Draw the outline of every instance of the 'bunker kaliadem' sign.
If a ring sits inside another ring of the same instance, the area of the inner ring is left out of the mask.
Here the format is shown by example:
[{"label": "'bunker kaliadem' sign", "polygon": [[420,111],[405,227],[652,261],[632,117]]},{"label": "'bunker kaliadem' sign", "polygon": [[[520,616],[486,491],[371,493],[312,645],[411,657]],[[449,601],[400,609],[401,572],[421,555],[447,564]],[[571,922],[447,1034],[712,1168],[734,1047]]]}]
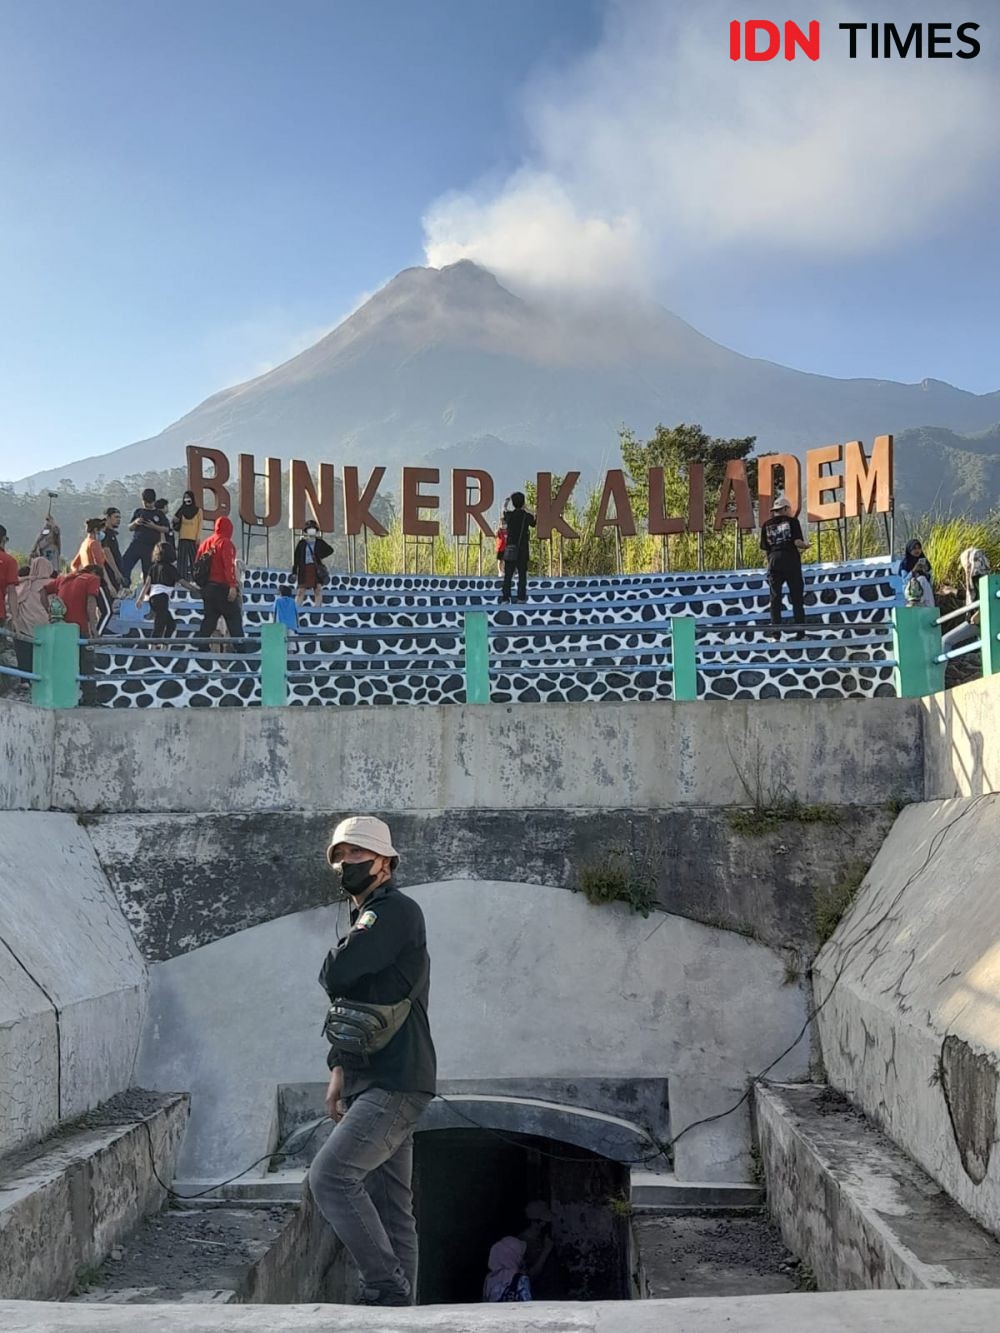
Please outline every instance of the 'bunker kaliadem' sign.
[{"label": "'bunker kaliadem' sign", "polygon": [[[861,440],[809,450],[804,459],[807,518],[815,522],[836,521],[866,513],[889,513],[893,503],[893,436],[876,437],[869,457]],[[387,535],[387,530],[370,511],[387,470],[375,466],[362,486],[357,466],[341,467],[342,510],[339,524],[335,513],[336,471],[333,463],[320,463],[314,472],[302,459],[288,464],[288,523],[293,530],[300,529],[308,516],[315,519],[324,533]],[[238,455],[239,515],[247,526],[277,527],[285,510],[285,464],[268,456],[260,473],[253,454]],[[688,494],[685,514],[667,514],[664,468],[649,468],[647,532],[655,536],[702,532],[706,527],[705,465],[687,465]],[[450,536],[467,536],[473,523],[488,537],[495,533],[486,515],[494,505],[495,487],[489,471],[458,467],[450,472]],[[402,467],[399,496],[403,534],[413,537],[435,537],[441,534],[441,520],[427,515],[440,508],[441,470],[427,467]],[[187,447],[188,484],[210,520],[231,510],[230,463],[225,454],[213,448]],[[537,472],[537,536],[546,541],[556,533],[572,541],[580,536],[564,515],[581,472],[568,471],[555,486],[552,472]],[[801,507],[803,465],[795,455],[774,452],[757,458],[758,513],[766,517],[777,489],[787,495],[796,515]],[[745,531],[755,528],[754,501],[743,461],[728,462],[712,520],[716,531],[732,521]],[[604,476],[594,530],[598,537],[610,528],[630,537],[639,532],[623,470],[611,469]],[[264,477],[262,512],[257,506],[257,477]],[[212,497],[212,505],[204,505],[206,493]]]}]

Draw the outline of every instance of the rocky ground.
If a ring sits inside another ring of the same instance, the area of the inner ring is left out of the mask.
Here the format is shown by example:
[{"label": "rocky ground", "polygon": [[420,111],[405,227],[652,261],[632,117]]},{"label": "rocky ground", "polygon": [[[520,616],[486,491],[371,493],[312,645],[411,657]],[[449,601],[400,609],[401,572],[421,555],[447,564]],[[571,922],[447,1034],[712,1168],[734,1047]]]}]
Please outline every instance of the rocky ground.
[{"label": "rocky ground", "polygon": [[784,1245],[777,1230],[764,1213],[738,1216],[675,1216],[638,1212],[632,1219],[646,1281],[646,1299],[716,1296],[755,1295],[800,1291],[811,1287],[810,1276]]}]

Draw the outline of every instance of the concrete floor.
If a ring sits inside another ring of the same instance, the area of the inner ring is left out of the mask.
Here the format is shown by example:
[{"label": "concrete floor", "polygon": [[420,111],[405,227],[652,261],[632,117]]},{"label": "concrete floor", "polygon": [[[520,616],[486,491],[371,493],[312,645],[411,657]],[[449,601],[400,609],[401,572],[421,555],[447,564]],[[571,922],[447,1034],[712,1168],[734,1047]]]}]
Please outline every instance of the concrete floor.
[{"label": "concrete floor", "polygon": [[727,1217],[657,1215],[636,1212],[631,1223],[644,1275],[644,1296],[653,1299],[744,1296],[795,1292],[801,1289],[801,1266],[783,1243],[775,1227],[764,1214]]},{"label": "concrete floor", "polygon": [[0,1328],[5,1333],[501,1333],[514,1329],[529,1333],[803,1333],[942,1333],[997,1333],[1000,1291],[957,1291],[828,1293],[598,1304],[425,1307],[411,1310],[366,1310],[340,1306],[105,1306],[0,1301]]}]

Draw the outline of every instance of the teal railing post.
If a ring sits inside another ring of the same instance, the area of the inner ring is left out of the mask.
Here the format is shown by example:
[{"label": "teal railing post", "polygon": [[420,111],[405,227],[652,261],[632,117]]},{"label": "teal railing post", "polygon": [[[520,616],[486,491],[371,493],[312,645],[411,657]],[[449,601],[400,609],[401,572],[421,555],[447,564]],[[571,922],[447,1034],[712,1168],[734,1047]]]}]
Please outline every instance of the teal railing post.
[{"label": "teal railing post", "polygon": [[80,690],[78,678],[80,672],[80,633],[77,626],[62,621],[39,625],[35,630],[33,662],[33,672],[41,678],[31,682],[31,700],[35,705],[46,708],[71,708],[78,705]]},{"label": "teal railing post", "polygon": [[1000,674],[1000,574],[991,574],[981,578],[979,582],[980,624],[982,650],[982,671],[984,676]]},{"label": "teal railing post", "polygon": [[691,616],[671,617],[671,645],[673,680],[673,701],[691,701],[697,699],[697,667],[695,634],[697,621]]},{"label": "teal railing post", "polygon": [[464,618],[464,641],[466,702],[472,704],[485,704],[490,702],[488,624],[486,612],[466,612]]},{"label": "teal railing post", "polygon": [[286,705],[288,696],[287,669],[287,631],[285,625],[278,623],[266,623],[261,626],[261,707],[282,707]]},{"label": "teal railing post", "polygon": [[939,612],[937,608],[896,606],[893,611],[893,644],[896,663],[894,673],[897,696],[909,698],[922,697],[942,691],[945,684],[945,663],[936,660],[943,652],[941,626],[937,623]]}]

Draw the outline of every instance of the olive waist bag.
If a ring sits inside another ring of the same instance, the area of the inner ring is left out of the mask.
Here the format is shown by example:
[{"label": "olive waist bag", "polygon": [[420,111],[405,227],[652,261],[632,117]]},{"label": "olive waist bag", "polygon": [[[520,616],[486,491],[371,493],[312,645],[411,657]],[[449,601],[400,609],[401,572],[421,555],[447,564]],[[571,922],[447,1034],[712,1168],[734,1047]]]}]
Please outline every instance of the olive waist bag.
[{"label": "olive waist bag", "polygon": [[417,980],[406,998],[395,1004],[385,1005],[340,999],[333,1002],[327,1011],[323,1031],[331,1046],[339,1056],[361,1063],[367,1063],[370,1057],[384,1049],[400,1030],[410,1015],[413,1000],[426,981],[428,968],[426,961]]}]

